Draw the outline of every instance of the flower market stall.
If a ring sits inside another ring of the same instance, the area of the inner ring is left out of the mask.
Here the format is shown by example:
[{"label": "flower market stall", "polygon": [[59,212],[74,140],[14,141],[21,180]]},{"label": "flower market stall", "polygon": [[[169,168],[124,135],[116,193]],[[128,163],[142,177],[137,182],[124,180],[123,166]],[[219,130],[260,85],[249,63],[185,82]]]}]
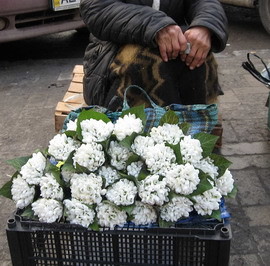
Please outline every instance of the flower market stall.
[{"label": "flower market stall", "polygon": [[[8,222],[7,235],[14,265],[66,265],[228,265],[231,234],[224,198],[234,196],[236,192],[234,181],[229,169],[231,163],[225,158],[213,152],[217,137],[207,133],[212,127],[211,123],[191,124],[181,121],[180,112],[169,109],[165,110],[155,118],[155,124],[150,118],[155,107],[146,109],[142,106],[126,108],[120,113],[101,112],[99,108],[91,107],[80,110],[74,119],[68,119],[62,132],[53,137],[45,150],[35,152],[29,157],[17,158],[8,162],[17,169],[10,181],[1,188],[0,193],[15,202],[17,210]],[[217,107],[213,105],[206,108]]]}]

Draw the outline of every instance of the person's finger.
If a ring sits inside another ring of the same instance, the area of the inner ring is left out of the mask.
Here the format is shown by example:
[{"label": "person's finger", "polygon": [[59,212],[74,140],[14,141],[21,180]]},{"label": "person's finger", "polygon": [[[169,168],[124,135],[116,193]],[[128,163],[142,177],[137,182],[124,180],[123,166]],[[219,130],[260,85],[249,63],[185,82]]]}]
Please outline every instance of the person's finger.
[{"label": "person's finger", "polygon": [[204,52],[196,64],[195,67],[200,67],[205,61],[208,53],[206,53]]},{"label": "person's finger", "polygon": [[195,47],[192,47],[189,54],[188,53],[185,59],[185,62],[187,66],[190,66],[193,60],[197,50]]},{"label": "person's finger", "polygon": [[192,70],[196,68],[194,67],[200,66],[203,61],[203,55],[202,51],[198,49],[195,54],[193,58],[192,59],[191,64],[190,62],[189,68]]},{"label": "person's finger", "polygon": [[183,33],[178,35],[178,40],[180,47],[179,53],[181,54],[185,54],[186,49],[188,48],[188,44],[186,43],[188,43],[186,38]]},{"label": "person's finger", "polygon": [[176,59],[178,57],[180,49],[180,45],[178,41],[178,39],[172,39],[172,45],[171,43],[172,47],[171,54],[171,59]]},{"label": "person's finger", "polygon": [[166,47],[165,45],[161,45],[160,43],[159,48],[160,55],[161,57],[164,62],[168,62],[168,58],[169,59],[167,54]]}]

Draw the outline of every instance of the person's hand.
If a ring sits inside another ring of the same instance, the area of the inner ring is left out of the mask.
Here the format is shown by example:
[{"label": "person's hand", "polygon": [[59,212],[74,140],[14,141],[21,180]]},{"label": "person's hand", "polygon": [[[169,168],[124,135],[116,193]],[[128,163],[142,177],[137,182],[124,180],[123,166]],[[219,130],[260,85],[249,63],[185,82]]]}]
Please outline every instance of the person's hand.
[{"label": "person's hand", "polygon": [[179,54],[184,52],[186,50],[187,46],[187,40],[182,31],[180,27],[176,25],[170,25],[166,27],[157,32],[155,39],[157,44],[159,48],[160,54],[163,61],[167,62],[168,60],[175,59],[179,56]]},{"label": "person's hand", "polygon": [[184,54],[183,52],[180,56],[182,61],[184,61],[188,67],[192,70],[197,67],[201,66],[205,61],[206,58],[211,47],[211,34],[209,30],[207,28],[203,27],[193,27],[195,28],[191,28],[184,33],[186,40],[190,43],[191,47],[189,54]]}]

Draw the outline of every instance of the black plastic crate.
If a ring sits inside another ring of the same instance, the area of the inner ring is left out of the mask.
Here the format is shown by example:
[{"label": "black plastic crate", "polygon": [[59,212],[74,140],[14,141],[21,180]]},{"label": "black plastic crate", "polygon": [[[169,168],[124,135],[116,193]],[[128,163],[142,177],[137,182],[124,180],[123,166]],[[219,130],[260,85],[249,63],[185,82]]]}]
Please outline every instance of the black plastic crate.
[{"label": "black plastic crate", "polygon": [[230,225],[226,223],[211,222],[198,225],[193,224],[179,224],[172,228],[146,227],[136,227],[132,226],[118,227],[112,231],[108,228],[104,228],[98,232],[86,229],[80,226],[56,223],[51,224],[29,221],[23,221],[20,216],[16,215],[8,220],[8,225],[6,230],[13,266],[50,265],[132,265],[181,265],[185,266],[194,265],[204,265],[209,266],[228,265],[230,252],[231,230]]}]

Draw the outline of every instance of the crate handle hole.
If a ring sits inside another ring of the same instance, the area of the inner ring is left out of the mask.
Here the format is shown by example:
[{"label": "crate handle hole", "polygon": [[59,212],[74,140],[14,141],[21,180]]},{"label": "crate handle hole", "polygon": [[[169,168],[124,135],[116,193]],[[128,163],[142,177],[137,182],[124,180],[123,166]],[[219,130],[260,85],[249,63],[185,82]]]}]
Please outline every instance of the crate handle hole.
[{"label": "crate handle hole", "polygon": [[228,228],[224,227],[222,227],[220,233],[222,237],[228,238],[229,236],[229,232]]},{"label": "crate handle hole", "polygon": [[7,225],[8,223],[8,228],[15,228],[16,226],[16,220],[13,218],[9,219],[8,218]]}]

